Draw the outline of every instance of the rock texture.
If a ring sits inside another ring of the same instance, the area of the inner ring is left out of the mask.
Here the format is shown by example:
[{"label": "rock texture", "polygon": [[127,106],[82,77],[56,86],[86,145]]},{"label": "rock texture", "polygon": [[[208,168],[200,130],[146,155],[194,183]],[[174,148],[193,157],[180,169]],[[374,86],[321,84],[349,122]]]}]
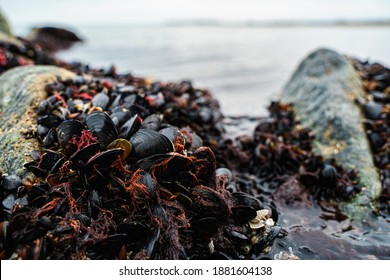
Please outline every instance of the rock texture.
[{"label": "rock texture", "polygon": [[23,171],[23,165],[25,161],[30,160],[29,153],[39,146],[35,137],[29,139],[28,134],[34,130],[36,114],[36,109],[39,103],[46,95],[45,88],[46,84],[53,82],[59,77],[66,79],[74,77],[75,74],[63,69],[52,66],[24,66],[22,67],[17,67],[4,73],[0,77],[0,150],[2,154],[0,158],[0,170],[12,174],[21,174]]},{"label": "rock texture", "polygon": [[381,187],[377,172],[374,166],[368,142],[362,124],[363,117],[359,108],[355,103],[355,98],[365,98],[361,82],[352,66],[345,57],[331,50],[325,49],[319,49],[308,56],[300,65],[282,92],[281,101],[287,103],[293,103],[298,118],[304,127],[311,128],[316,137],[315,150],[327,158],[334,158],[345,167],[356,169],[359,173],[360,180],[364,187],[361,193],[351,201],[341,206],[353,218],[362,219],[368,211],[371,202],[379,196]]}]

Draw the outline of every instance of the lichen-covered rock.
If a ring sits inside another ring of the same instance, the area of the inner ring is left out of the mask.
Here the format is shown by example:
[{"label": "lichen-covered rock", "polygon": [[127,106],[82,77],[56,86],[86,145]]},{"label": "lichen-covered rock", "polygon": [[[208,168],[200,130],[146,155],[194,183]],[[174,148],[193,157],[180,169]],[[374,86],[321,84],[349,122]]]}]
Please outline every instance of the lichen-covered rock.
[{"label": "lichen-covered rock", "polygon": [[346,58],[333,51],[325,49],[320,49],[309,55],[299,66],[283,90],[281,97],[282,102],[293,104],[298,118],[304,127],[310,128],[314,133],[316,138],[315,145],[315,150],[327,158],[335,158],[339,163],[348,168],[355,169],[359,172],[359,178],[364,187],[361,193],[352,200],[344,204],[343,208],[352,218],[359,219],[363,218],[368,211],[371,202],[379,196],[381,187],[377,172],[374,166],[368,142],[362,124],[363,117],[359,108],[355,103],[355,99],[364,97],[361,81],[352,66]]},{"label": "lichen-covered rock", "polygon": [[23,171],[23,165],[25,161],[30,160],[28,156],[30,152],[38,147],[38,143],[35,137],[28,137],[30,133],[34,131],[37,108],[39,101],[45,98],[46,94],[45,89],[46,84],[54,82],[59,77],[64,79],[74,77],[74,74],[62,68],[51,66],[25,66],[18,67],[3,73],[0,77],[0,150],[2,154],[0,158],[0,170],[12,174],[21,174]]}]

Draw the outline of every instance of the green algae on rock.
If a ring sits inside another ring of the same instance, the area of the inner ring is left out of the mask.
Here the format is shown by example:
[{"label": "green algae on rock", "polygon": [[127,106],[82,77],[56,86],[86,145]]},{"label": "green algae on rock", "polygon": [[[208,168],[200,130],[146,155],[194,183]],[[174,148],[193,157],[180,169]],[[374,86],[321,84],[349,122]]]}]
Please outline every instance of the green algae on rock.
[{"label": "green algae on rock", "polygon": [[304,127],[309,128],[314,132],[316,139],[314,143],[314,150],[326,158],[334,158],[344,166],[358,171],[360,182],[364,186],[361,192],[350,201],[343,203],[342,208],[354,219],[363,219],[369,211],[371,202],[379,197],[381,186],[377,172],[374,166],[370,149],[362,124],[363,117],[359,108],[355,103],[355,99],[364,98],[361,81],[353,67],[347,59],[334,51],[326,49],[319,49],[308,56],[299,66],[283,90],[281,97],[282,102],[293,103],[297,117]]},{"label": "green algae on rock", "polygon": [[46,94],[45,87],[48,83],[52,83],[59,77],[64,79],[74,77],[74,74],[64,69],[52,66],[24,66],[22,67],[17,67],[4,73],[0,77],[0,110],[1,114],[0,123],[0,149],[2,152],[0,159],[0,170],[12,174],[21,174],[23,171],[23,165],[31,151],[38,147],[38,143],[35,137],[33,138],[26,137],[29,131],[33,131],[36,115],[36,108],[40,100],[44,99]]}]

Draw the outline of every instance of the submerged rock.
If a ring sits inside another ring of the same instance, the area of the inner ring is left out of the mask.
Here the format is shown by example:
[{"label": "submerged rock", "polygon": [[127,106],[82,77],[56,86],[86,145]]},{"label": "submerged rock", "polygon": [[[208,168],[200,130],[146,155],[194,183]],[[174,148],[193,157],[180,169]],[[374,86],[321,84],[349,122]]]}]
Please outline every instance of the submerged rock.
[{"label": "submerged rock", "polygon": [[73,77],[74,74],[66,70],[52,66],[25,66],[21,67],[17,67],[0,75],[0,109],[1,113],[0,124],[0,149],[2,152],[0,159],[0,170],[12,174],[19,174],[23,172],[23,164],[28,158],[29,153],[38,147],[38,143],[35,137],[31,134],[34,130],[35,120],[37,112],[33,109],[38,107],[39,101],[45,98],[46,93],[45,88],[47,84],[55,81],[59,77],[64,79]]},{"label": "submerged rock", "polygon": [[343,208],[352,218],[361,219],[369,212],[371,202],[379,197],[381,185],[374,165],[368,142],[362,124],[363,117],[359,107],[355,104],[355,100],[365,98],[361,82],[349,61],[344,57],[333,51],[326,49],[320,49],[309,55],[300,65],[282,92],[281,101],[287,103],[293,103],[297,118],[304,127],[311,129],[315,135],[314,150],[327,158],[334,158],[345,167],[358,170],[360,183],[364,186],[360,194],[356,195],[351,201],[344,203]]}]

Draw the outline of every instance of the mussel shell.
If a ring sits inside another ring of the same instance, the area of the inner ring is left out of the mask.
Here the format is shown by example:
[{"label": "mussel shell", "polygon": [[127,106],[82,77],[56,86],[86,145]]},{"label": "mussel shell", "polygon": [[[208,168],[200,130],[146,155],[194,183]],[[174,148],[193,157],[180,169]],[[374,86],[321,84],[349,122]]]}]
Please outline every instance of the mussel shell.
[{"label": "mussel shell", "polygon": [[383,107],[383,105],[379,103],[377,103],[373,101],[368,101],[367,103],[363,105],[363,110],[367,118],[370,119],[375,120],[380,119],[382,113]]},{"label": "mussel shell", "polygon": [[121,157],[122,161],[125,161],[129,155],[131,151],[132,147],[129,141],[125,139],[121,138],[119,138],[115,140],[108,145],[107,149],[111,149],[120,148],[123,150],[123,153]]},{"label": "mussel shell", "polygon": [[78,164],[80,161],[84,163],[84,164],[92,157],[97,154],[100,150],[100,145],[99,143],[95,143],[90,145],[89,145],[78,151],[71,156],[70,159],[74,164]]},{"label": "mussel shell", "polygon": [[54,146],[57,141],[57,137],[55,129],[51,128],[46,135],[43,141],[43,147],[45,148],[49,148],[53,146]]},{"label": "mussel shell", "polygon": [[137,158],[143,158],[157,154],[165,153],[169,153],[174,151],[174,147],[172,142],[165,136],[155,131],[148,129],[140,129],[131,137],[130,141],[132,145],[132,154]]},{"label": "mussel shell", "polygon": [[88,128],[92,133],[105,148],[108,145],[118,137],[118,133],[115,125],[109,115],[103,112],[95,112],[87,116],[86,120],[86,124]]},{"label": "mussel shell", "polygon": [[141,129],[148,129],[156,131],[158,131],[161,126],[162,121],[160,117],[155,114],[151,114],[153,115],[150,115],[144,119],[140,128]]},{"label": "mussel shell", "polygon": [[59,126],[63,121],[63,118],[62,118],[57,115],[53,114],[49,114],[38,118],[37,123],[40,125],[42,125],[50,129],[50,128],[54,128]]},{"label": "mussel shell", "polygon": [[159,226],[156,226],[155,228],[149,236],[146,242],[146,252],[149,258],[153,258],[154,255],[157,249],[158,245],[159,237],[160,239],[161,230]]},{"label": "mussel shell", "polygon": [[94,167],[93,166],[97,165],[105,167],[110,167],[123,153],[123,149],[119,148],[115,148],[117,149],[113,149],[102,152],[95,155],[91,158],[90,158],[85,166],[86,169],[91,169]]},{"label": "mussel shell", "polygon": [[55,163],[58,161],[59,157],[57,153],[50,151],[48,151],[42,155],[39,164],[39,168],[44,169],[42,170],[50,171]]},{"label": "mussel shell", "polygon": [[247,193],[241,192],[236,192],[232,194],[237,206],[247,206],[251,207],[257,211],[257,210],[261,210],[263,207],[262,203],[258,199]]},{"label": "mussel shell", "polygon": [[233,219],[236,224],[240,226],[245,224],[256,217],[257,213],[256,214],[256,210],[251,207],[245,206],[236,206],[231,208],[233,216]]},{"label": "mussel shell", "polygon": [[94,96],[92,100],[92,104],[93,106],[103,108],[101,109],[105,110],[110,100],[110,99],[105,93],[101,92]]},{"label": "mussel shell", "polygon": [[81,136],[82,132],[85,128],[85,127],[81,122],[74,120],[66,120],[59,125],[57,129],[57,135],[58,141],[61,147],[65,148],[71,138],[75,136]]},{"label": "mussel shell", "polygon": [[123,124],[122,128],[121,128],[119,136],[127,140],[129,140],[139,128],[141,123],[140,124],[140,120],[137,114],[135,114]]},{"label": "mussel shell", "polygon": [[320,173],[319,176],[320,183],[325,187],[332,188],[336,187],[337,179],[337,173],[336,168],[329,164],[325,164]]},{"label": "mussel shell", "polygon": [[192,227],[194,231],[207,235],[211,235],[216,234],[218,230],[220,225],[220,221],[214,217],[204,217],[206,218],[196,219],[191,221],[191,227]]}]

